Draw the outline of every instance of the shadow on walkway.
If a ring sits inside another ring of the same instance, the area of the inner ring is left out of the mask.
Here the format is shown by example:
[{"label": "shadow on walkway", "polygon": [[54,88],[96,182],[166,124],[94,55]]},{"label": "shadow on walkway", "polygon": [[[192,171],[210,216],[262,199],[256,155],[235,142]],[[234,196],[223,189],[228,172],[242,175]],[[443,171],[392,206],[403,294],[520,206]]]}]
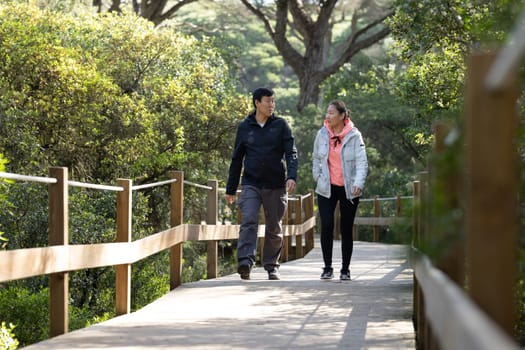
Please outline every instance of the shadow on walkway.
[{"label": "shadow on walkway", "polygon": [[[323,265],[319,245],[316,241],[316,246],[305,258],[281,264],[281,281],[269,281],[263,268],[256,268],[252,273],[252,279],[248,281],[240,280],[237,274],[209,280],[185,284],[140,310],[131,314],[118,317],[96,325],[26,347],[31,350],[46,349],[214,349],[415,349],[414,332],[412,321],[412,271],[409,267],[406,246],[359,242],[354,242],[354,253],[351,265],[352,281],[340,282],[337,273],[332,281],[321,281],[319,277]],[[334,242],[334,271],[340,261],[340,242]]]}]

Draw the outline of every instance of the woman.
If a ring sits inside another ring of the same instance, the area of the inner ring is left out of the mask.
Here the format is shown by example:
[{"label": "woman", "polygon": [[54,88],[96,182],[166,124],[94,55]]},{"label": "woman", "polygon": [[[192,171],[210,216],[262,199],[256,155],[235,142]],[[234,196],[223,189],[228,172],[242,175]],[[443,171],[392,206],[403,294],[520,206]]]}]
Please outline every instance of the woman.
[{"label": "woman", "polygon": [[367,175],[368,165],[365,147],[361,134],[350,119],[350,113],[343,101],[333,100],[328,105],[323,127],[317,133],[314,144],[313,153],[313,176],[316,183],[316,191],[321,224],[321,247],[325,266],[320,278],[324,280],[333,278],[332,257],[334,230],[334,212],[338,201],[340,208],[340,218],[342,261],[340,273],[340,280],[346,281],[351,279],[349,267],[353,249],[353,243],[352,230],[355,216]]}]

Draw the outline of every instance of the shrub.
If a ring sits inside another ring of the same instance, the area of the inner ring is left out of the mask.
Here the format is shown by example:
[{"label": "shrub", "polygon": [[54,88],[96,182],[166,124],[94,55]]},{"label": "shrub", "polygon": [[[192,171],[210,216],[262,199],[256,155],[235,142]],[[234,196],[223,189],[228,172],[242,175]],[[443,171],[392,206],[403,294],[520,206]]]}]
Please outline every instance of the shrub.
[{"label": "shrub", "polygon": [[19,343],[14,334],[13,331],[15,327],[14,325],[10,323],[8,328],[5,322],[2,322],[0,328],[0,350],[13,350],[18,348]]}]

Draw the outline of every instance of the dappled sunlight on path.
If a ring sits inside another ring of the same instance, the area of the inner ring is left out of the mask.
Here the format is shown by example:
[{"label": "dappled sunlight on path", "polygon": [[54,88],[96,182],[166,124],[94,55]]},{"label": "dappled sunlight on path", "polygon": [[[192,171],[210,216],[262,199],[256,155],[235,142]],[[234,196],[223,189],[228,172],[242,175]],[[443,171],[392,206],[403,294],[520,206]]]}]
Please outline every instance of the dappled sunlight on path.
[{"label": "dappled sunlight on path", "polygon": [[[266,272],[260,267],[252,270],[252,280],[241,280],[237,274],[210,280],[185,284],[135,313],[118,317],[100,324],[27,347],[32,350],[46,349],[231,349],[415,349],[414,332],[411,319],[412,307],[412,273],[407,260],[406,247],[374,243],[356,242],[351,266],[352,282],[339,282],[337,269],[335,279],[330,281],[320,281],[322,262],[318,241],[315,248],[305,258],[281,264],[281,281],[268,281]],[[340,262],[339,241],[334,246],[334,263]]]}]

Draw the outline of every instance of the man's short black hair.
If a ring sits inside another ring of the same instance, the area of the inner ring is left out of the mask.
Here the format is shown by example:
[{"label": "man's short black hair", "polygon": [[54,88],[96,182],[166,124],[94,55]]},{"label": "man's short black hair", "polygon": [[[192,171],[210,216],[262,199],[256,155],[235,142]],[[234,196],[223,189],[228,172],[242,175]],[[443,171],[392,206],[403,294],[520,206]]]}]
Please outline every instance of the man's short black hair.
[{"label": "man's short black hair", "polygon": [[274,95],[274,93],[272,89],[265,87],[261,87],[259,88],[258,88],[253,91],[252,100],[254,108],[256,108],[255,101],[261,101],[263,96],[269,96],[269,97]]}]

